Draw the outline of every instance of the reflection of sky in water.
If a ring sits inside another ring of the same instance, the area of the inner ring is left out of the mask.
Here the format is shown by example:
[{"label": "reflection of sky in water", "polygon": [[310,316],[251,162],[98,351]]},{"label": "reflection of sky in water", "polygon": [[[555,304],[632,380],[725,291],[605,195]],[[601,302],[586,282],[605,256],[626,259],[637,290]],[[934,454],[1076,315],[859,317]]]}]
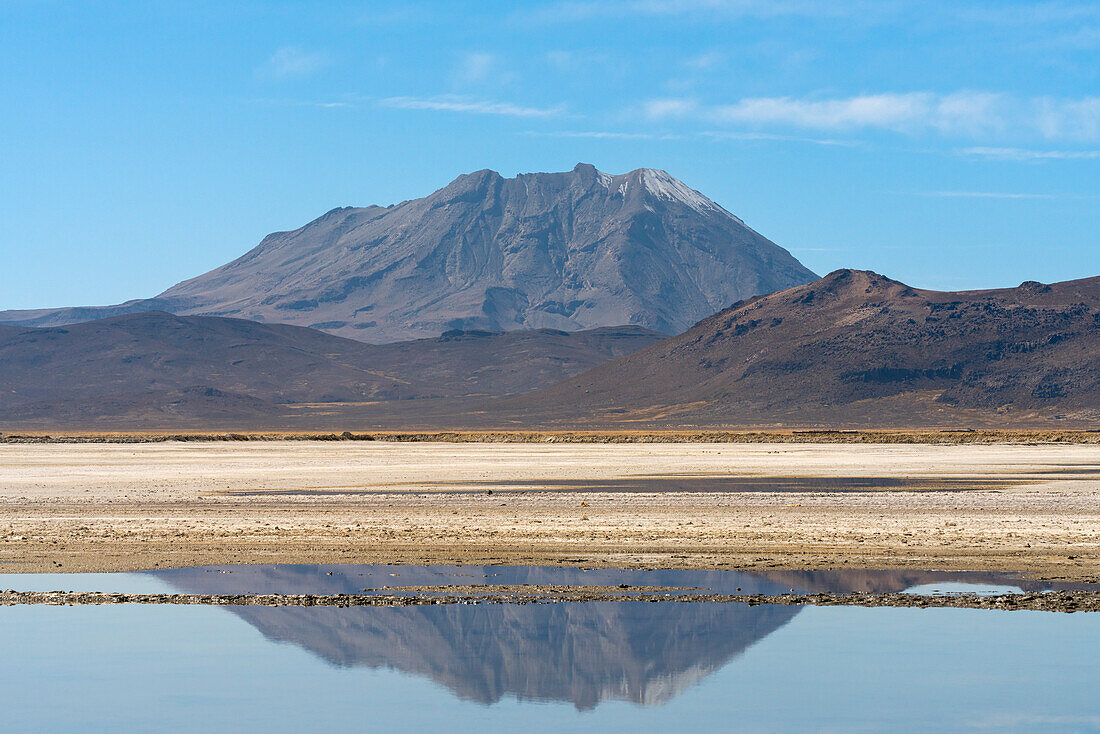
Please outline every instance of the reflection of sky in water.
[{"label": "reflection of sky in water", "polygon": [[382,668],[334,666],[297,645],[274,644],[239,617],[219,608],[172,606],[51,607],[0,607],[0,706],[7,731],[227,731],[304,732],[336,727],[349,731],[667,731],[801,731],[817,729],[919,731],[995,730],[1100,731],[1100,615],[939,609],[806,608],[721,667],[656,707],[611,700],[583,712],[569,703],[526,703],[509,696],[490,706],[462,699],[429,679]]},{"label": "reflection of sky in water", "polygon": [[[438,684],[459,699],[496,707],[507,701],[569,703],[581,712],[622,702],[661,707],[687,693],[790,624],[804,609],[792,606],[680,603],[590,603],[543,605],[418,606],[402,608],[225,607],[274,645],[291,644],[335,668],[396,671]],[[388,586],[456,584],[574,584],[693,587],[723,593],[782,593],[786,591],[908,591],[912,593],[1007,593],[1044,588],[1042,584],[999,573],[900,571],[781,571],[631,570],[540,567],[305,565],[260,565],[188,568],[125,574],[50,574],[2,577],[0,585],[24,589],[101,590],[138,592],[231,593],[351,593]]]},{"label": "reflection of sky in water", "polygon": [[999,584],[972,584],[952,582],[944,583],[930,583],[916,585],[904,590],[907,593],[917,595],[931,595],[974,594],[984,596],[989,596],[1020,593],[1024,591],[1018,586]]},{"label": "reflection of sky in water", "polygon": [[45,573],[41,574],[0,574],[0,588],[22,591],[103,591],[121,593],[173,593],[174,590],[170,584],[153,575],[142,573]]}]

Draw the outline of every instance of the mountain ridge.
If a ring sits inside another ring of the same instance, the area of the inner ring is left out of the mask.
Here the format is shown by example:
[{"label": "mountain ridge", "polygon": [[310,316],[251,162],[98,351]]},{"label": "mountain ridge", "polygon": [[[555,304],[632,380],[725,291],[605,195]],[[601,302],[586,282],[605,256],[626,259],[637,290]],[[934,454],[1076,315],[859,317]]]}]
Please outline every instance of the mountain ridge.
[{"label": "mountain ridge", "polygon": [[487,169],[463,175],[428,196],[388,206],[337,207],[298,229],[268,234],[256,247],[225,265],[177,284],[156,297],[112,306],[0,312],[0,322],[52,327],[105,315],[161,310],[184,315],[213,315],[308,326],[362,341],[380,343],[434,336],[451,329],[510,330],[549,328],[572,331],[631,323],[672,334],[736,300],[816,279],[792,255],[746,226],[742,220],[662,170],[640,169],[614,176],[580,163],[570,172],[520,174],[510,179]]}]

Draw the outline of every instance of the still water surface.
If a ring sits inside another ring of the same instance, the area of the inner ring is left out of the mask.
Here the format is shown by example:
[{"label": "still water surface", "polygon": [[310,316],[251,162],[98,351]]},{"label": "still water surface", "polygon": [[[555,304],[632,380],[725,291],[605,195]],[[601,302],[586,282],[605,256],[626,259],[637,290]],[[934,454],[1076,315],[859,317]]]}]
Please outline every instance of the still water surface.
[{"label": "still water surface", "polygon": [[[157,606],[54,607],[26,606],[0,608],[0,707],[4,731],[225,731],[305,732],[339,727],[342,731],[603,731],[1100,731],[1100,615],[944,609],[833,608],[600,602],[585,604],[451,606],[392,609]],[[998,574],[891,572],[749,574],[711,571],[626,571],[483,567],[254,566],[189,569],[133,574],[0,576],[1,588],[213,593],[232,592],[338,593],[382,586],[451,583],[571,583],[695,586],[726,592],[836,591],[917,589],[924,593],[1029,587],[1030,583]]]}]

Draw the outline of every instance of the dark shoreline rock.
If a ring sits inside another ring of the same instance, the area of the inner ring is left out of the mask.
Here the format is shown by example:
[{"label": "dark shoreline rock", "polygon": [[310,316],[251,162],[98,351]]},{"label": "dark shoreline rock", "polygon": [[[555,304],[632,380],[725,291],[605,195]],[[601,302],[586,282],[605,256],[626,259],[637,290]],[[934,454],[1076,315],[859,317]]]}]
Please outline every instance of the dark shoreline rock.
[{"label": "dark shoreline rock", "polygon": [[654,590],[642,586],[632,593],[612,592],[601,588],[559,587],[528,591],[497,592],[488,587],[485,592],[456,594],[427,592],[393,594],[379,593],[322,595],[306,594],[149,594],[51,591],[47,592],[24,592],[9,590],[0,592],[0,606],[40,604],[45,605],[164,604],[225,606],[267,606],[392,607],[469,604],[526,604],[616,602],[676,603],[737,603],[750,605],[891,607],[898,608],[963,608],[1007,611],[1100,612],[1100,591],[1066,591],[988,595],[967,594],[925,595],[889,593],[734,595]]}]

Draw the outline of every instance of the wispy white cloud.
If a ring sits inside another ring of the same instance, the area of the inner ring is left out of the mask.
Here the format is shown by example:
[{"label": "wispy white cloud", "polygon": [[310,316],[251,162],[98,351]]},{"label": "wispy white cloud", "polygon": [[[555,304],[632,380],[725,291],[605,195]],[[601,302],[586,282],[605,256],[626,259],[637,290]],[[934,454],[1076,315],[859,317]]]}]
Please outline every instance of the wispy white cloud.
[{"label": "wispy white cloud", "polygon": [[1090,715],[1031,713],[1026,712],[1020,713],[1009,712],[993,714],[986,717],[960,722],[968,724],[970,728],[980,729],[1011,730],[1019,731],[1041,729],[1048,730],[1053,727],[1064,730],[1071,727],[1075,730],[1100,728],[1100,716]]},{"label": "wispy white cloud", "polygon": [[292,107],[309,107],[325,109],[348,109],[361,106],[356,102],[351,99],[340,101],[310,100],[289,99],[281,98],[256,98],[248,101],[261,104]]},{"label": "wispy white cloud", "polygon": [[565,111],[563,106],[547,107],[538,107],[526,106],[508,102],[474,99],[456,95],[443,95],[431,97],[418,97],[404,96],[381,99],[379,105],[386,107],[400,109],[439,111],[519,117],[550,117],[562,115]]},{"label": "wispy white cloud", "polygon": [[1022,99],[999,93],[976,91],[962,91],[949,94],[925,92],[886,93],[835,98],[799,97],[769,97],[745,98],[729,104],[703,104],[693,98],[663,98],[648,100],[641,105],[644,115],[651,120],[684,117],[759,127],[776,126],[823,130],[879,129],[912,134],[931,132],[949,136],[995,138],[1020,135],[1053,140],[1087,141],[1100,139],[1100,97],[1073,99],[1042,97]]},{"label": "wispy white cloud", "polygon": [[683,98],[671,97],[646,100],[642,105],[643,115],[652,120],[682,117],[695,113],[699,108],[698,100],[690,98]]},{"label": "wispy white cloud", "polygon": [[864,144],[860,141],[829,138],[820,138],[759,132],[713,131],[700,132],[700,136],[718,140],[767,141],[790,142],[795,142],[826,146],[851,147],[860,147]]},{"label": "wispy white cloud", "polygon": [[959,3],[952,8],[950,13],[962,20],[983,24],[1043,26],[1073,23],[1081,23],[1100,20],[1100,6],[1090,0],[1043,0],[1038,2],[1031,1],[990,3],[986,2]]},{"label": "wispy white cloud", "polygon": [[747,18],[787,18],[855,20],[874,23],[891,22],[911,24],[916,21],[931,21],[939,26],[952,21],[969,25],[1025,26],[1030,27],[1088,23],[1100,19],[1100,6],[1091,0],[1021,0],[992,3],[981,0],[963,0],[953,3],[929,3],[921,0],[729,0],[561,0],[535,10],[516,11],[517,17],[552,22],[577,22],[610,18],[649,17],[676,17],[737,20]]},{"label": "wispy white cloud", "polygon": [[679,134],[674,134],[635,132],[605,131],[524,131],[523,135],[560,138],[579,139],[614,140],[683,140],[686,136]]},{"label": "wispy white cloud", "polygon": [[287,46],[277,50],[273,55],[262,64],[256,68],[257,75],[263,78],[274,79],[281,79],[308,76],[318,71],[331,63],[330,57],[322,52],[309,52],[294,46]]},{"label": "wispy white cloud", "polygon": [[1015,161],[1075,160],[1081,160],[1100,159],[1100,150],[1043,150],[1009,147],[979,147],[960,148],[956,153],[966,156],[989,159]]},{"label": "wispy white cloud", "polygon": [[682,62],[685,67],[699,71],[710,69],[723,63],[727,59],[726,54],[718,51],[711,51],[689,57]]},{"label": "wispy white cloud", "polygon": [[487,79],[495,64],[495,59],[492,54],[481,52],[468,53],[463,56],[455,73],[464,83],[480,83]]},{"label": "wispy white cloud", "polygon": [[548,64],[559,71],[572,71],[579,67],[579,58],[577,53],[573,51],[559,49],[550,51],[545,54],[545,58]]},{"label": "wispy white cloud", "polygon": [[497,86],[514,82],[517,74],[503,66],[496,54],[480,51],[466,53],[462,55],[451,73],[452,82],[461,87],[479,86],[489,84]]},{"label": "wispy white cloud", "polygon": [[1041,193],[1017,192],[969,191],[945,190],[939,191],[915,192],[917,196],[936,198],[992,199],[1027,200],[1081,199],[1096,199],[1097,195],[1070,193]]},{"label": "wispy white cloud", "polygon": [[598,19],[644,16],[698,16],[740,18],[751,17],[762,18],[791,16],[804,17],[845,17],[861,14],[865,17],[891,10],[897,3],[890,0],[871,2],[864,0],[836,0],[832,2],[817,2],[809,0],[565,0],[533,11],[519,11],[521,17],[544,22],[574,22]]},{"label": "wispy white cloud", "polygon": [[862,144],[856,141],[814,138],[808,137],[754,132],[708,131],[681,133],[662,132],[557,130],[559,131],[526,131],[522,134],[533,136],[578,139],[623,140],[643,140],[666,141],[672,140],[731,141],[766,141],[807,143],[817,145],[855,147]]},{"label": "wispy white cloud", "polygon": [[[1092,50],[1100,47],[1100,25],[1077,28],[1069,32],[1050,38],[1045,45],[1049,47],[1072,50]],[[1100,23],[1100,18],[1096,21]]]},{"label": "wispy white cloud", "polygon": [[604,79],[614,78],[621,79],[637,68],[628,57],[621,56],[608,49],[558,49],[549,50],[541,57],[547,68],[555,72],[573,74],[584,72],[584,78],[590,80],[597,74]]},{"label": "wispy white cloud", "polygon": [[717,119],[730,122],[760,124],[775,124],[818,129],[884,128],[901,131],[913,131],[930,128],[943,132],[969,131],[974,132],[998,126],[1000,120],[992,113],[1000,98],[997,94],[962,92],[945,96],[928,93],[891,93],[819,100],[787,97],[749,98],[727,105],[716,106],[710,113]]},{"label": "wispy white cloud", "polygon": [[1044,137],[1051,139],[1100,140],[1100,97],[1090,97],[1074,100],[1068,100],[1046,97],[1035,101],[1037,108],[1037,124]]}]

